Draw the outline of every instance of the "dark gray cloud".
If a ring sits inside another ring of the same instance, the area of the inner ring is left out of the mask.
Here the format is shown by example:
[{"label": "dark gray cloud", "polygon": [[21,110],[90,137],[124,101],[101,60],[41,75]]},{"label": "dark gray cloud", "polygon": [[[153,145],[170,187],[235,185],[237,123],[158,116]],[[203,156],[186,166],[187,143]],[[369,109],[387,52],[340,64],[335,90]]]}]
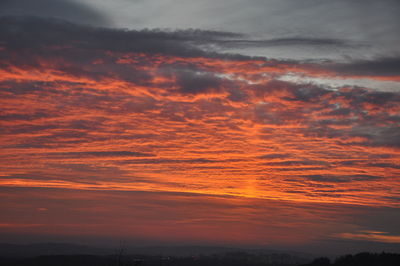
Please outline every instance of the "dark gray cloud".
[{"label": "dark gray cloud", "polygon": [[237,48],[256,47],[284,46],[322,46],[345,47],[352,47],[358,45],[342,39],[316,38],[298,37],[285,38],[265,39],[256,40],[245,39],[246,35],[242,35],[242,39],[215,40],[214,41],[214,45],[219,45],[223,47]]},{"label": "dark gray cloud", "polygon": [[97,26],[105,26],[110,24],[109,20],[102,14],[90,7],[78,1],[68,0],[0,0],[0,15],[27,15],[43,17],[50,17],[64,19],[78,23],[79,23]]},{"label": "dark gray cloud", "polygon": [[58,156],[61,155],[61,156],[74,157],[149,157],[154,156],[153,154],[137,152],[127,151],[93,151],[89,152],[76,152],[56,153],[52,153],[48,155]]},{"label": "dark gray cloud", "polygon": [[346,182],[363,181],[369,181],[374,180],[383,179],[382,177],[370,175],[364,175],[360,174],[358,175],[316,175],[300,176],[303,178],[307,179],[311,181],[323,182],[334,183],[342,183]]},{"label": "dark gray cloud", "polygon": [[[21,17],[8,16],[4,17],[0,17],[0,40],[2,45],[8,49],[13,50],[28,49],[26,50],[39,49],[42,56],[46,55],[48,48],[56,46],[62,47],[69,44],[78,50],[65,49],[62,51],[51,51],[52,55],[56,55],[63,56],[66,51],[73,53],[77,59],[84,61],[99,55],[99,50],[110,50],[114,52],[131,52],[172,55],[188,57],[199,56],[242,59],[248,59],[249,57],[240,55],[218,54],[214,52],[206,51],[199,48],[198,44],[207,41],[212,43],[215,39],[228,37],[236,34],[227,32],[191,30],[170,31],[150,30],[121,30],[89,27],[67,22],[63,20],[33,17]],[[34,57],[25,58],[25,55],[23,60],[24,64],[35,64]],[[15,63],[18,59],[18,55],[14,54],[12,59]],[[79,49],[85,49],[85,52],[80,51]]]},{"label": "dark gray cloud", "polygon": [[363,137],[367,139],[366,145],[377,146],[396,147],[400,147],[400,127],[398,123],[393,126],[388,126],[377,128],[372,127],[368,128],[367,126],[361,127],[354,127],[351,131],[350,135]]},{"label": "dark gray cloud", "polygon": [[[67,43],[77,48],[86,49],[85,54],[78,50],[74,51],[76,57],[84,60],[98,55],[98,50],[111,50],[117,52],[132,52],[155,53],[183,56],[197,56],[242,59],[248,59],[252,57],[237,54],[217,53],[223,48],[229,47],[233,48],[283,46],[352,46],[347,41],[338,39],[297,37],[293,38],[286,38],[251,40],[249,35],[231,32],[215,31],[194,29],[180,30],[161,30],[157,29],[129,30],[98,28],[93,28],[55,19],[31,17],[30,16],[20,17],[7,16],[1,18],[2,25],[0,29],[3,45],[11,49],[19,49],[23,48],[36,49],[45,46],[61,46]],[[25,59],[25,64],[30,64],[29,60]],[[61,51],[52,51],[56,55]],[[136,76],[144,76],[143,72]],[[76,69],[79,74],[82,69]],[[328,65],[327,67],[337,67]],[[266,58],[256,57],[260,59]]]},{"label": "dark gray cloud", "polygon": [[174,164],[178,163],[185,164],[209,164],[225,162],[225,163],[234,162],[240,162],[244,160],[240,159],[231,159],[219,160],[203,158],[191,159],[170,159],[157,158],[153,159],[136,159],[122,160],[117,163],[120,165],[125,165],[146,164]]},{"label": "dark gray cloud", "polygon": [[308,160],[286,160],[288,161],[270,162],[266,163],[266,165],[273,166],[306,166],[311,165],[309,166],[316,165],[328,165],[328,163],[324,161]]},{"label": "dark gray cloud", "polygon": [[20,121],[18,120],[27,121],[31,121],[37,119],[48,118],[53,116],[55,115],[47,113],[44,109],[44,111],[39,111],[31,113],[24,114],[18,113],[9,113],[0,115],[0,121]]},{"label": "dark gray cloud", "polygon": [[211,73],[207,73],[187,71],[180,71],[176,73],[176,83],[179,88],[180,92],[184,94],[192,94],[205,93],[219,91],[223,88],[220,87],[224,84],[223,79],[219,78]]},{"label": "dark gray cloud", "polygon": [[334,63],[330,65],[328,63],[327,68],[332,70],[340,74],[350,75],[369,76],[400,76],[400,56],[395,56],[391,57],[380,58],[365,60],[356,60],[348,63],[344,63],[340,64]]},{"label": "dark gray cloud", "polygon": [[400,164],[384,163],[369,163],[368,166],[382,168],[387,168],[400,169]]}]

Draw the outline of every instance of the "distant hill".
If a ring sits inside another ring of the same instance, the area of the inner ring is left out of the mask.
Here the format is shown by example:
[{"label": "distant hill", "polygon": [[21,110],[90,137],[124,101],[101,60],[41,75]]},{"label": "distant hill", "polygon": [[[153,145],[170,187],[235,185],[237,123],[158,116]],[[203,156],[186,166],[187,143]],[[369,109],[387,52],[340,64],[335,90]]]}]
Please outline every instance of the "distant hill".
[{"label": "distant hill", "polygon": [[86,256],[105,257],[114,257],[120,253],[126,258],[141,257],[146,258],[147,263],[157,261],[161,258],[171,257],[175,259],[174,264],[183,263],[206,265],[208,262],[214,264],[218,262],[225,264],[227,262],[232,265],[236,263],[242,264],[251,263],[248,265],[259,264],[269,265],[270,263],[282,265],[293,265],[310,262],[314,257],[310,255],[293,252],[285,252],[273,250],[236,248],[226,247],[196,246],[173,246],[167,247],[163,246],[155,247],[133,247],[125,246],[121,249],[102,248],[63,243],[48,243],[21,245],[2,243],[0,246],[0,257],[7,258],[25,258],[27,259],[35,257],[52,256],[47,259],[53,260],[57,256],[69,256],[70,259],[75,258],[73,259],[87,258],[94,259]]},{"label": "distant hill", "polygon": [[15,244],[0,243],[0,257],[33,257],[47,255],[75,255],[79,254],[92,255],[100,255],[111,254],[114,252],[111,250],[81,245],[70,244],[66,243],[49,243],[29,244],[25,245]]},{"label": "distant hill", "polygon": [[222,254],[242,252],[251,254],[255,255],[256,254],[262,255],[273,254],[289,254],[294,256],[305,257],[315,257],[306,253],[287,251],[283,251],[268,249],[261,249],[239,248],[231,247],[209,246],[150,246],[148,247],[127,247],[127,253],[131,254],[154,255],[179,256],[185,256],[208,255]]}]

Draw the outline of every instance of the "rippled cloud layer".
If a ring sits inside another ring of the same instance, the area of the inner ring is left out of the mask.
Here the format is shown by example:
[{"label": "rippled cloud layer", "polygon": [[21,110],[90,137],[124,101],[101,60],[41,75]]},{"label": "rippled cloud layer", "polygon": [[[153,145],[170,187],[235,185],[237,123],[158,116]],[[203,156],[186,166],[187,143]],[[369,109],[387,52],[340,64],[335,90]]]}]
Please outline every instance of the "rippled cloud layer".
[{"label": "rippled cloud layer", "polygon": [[[300,204],[290,216],[304,215],[308,226],[319,224],[324,217],[315,218],[309,209],[325,203],[322,214],[348,220],[348,206],[365,211],[369,208],[399,209],[400,94],[395,86],[391,91],[375,87],[346,85],[334,86],[329,83],[304,82],[305,78],[320,79],[360,80],[374,84],[389,82],[397,87],[400,80],[398,57],[344,62],[322,61],[285,61],[268,58],[216,53],[203,48],[210,44],[221,43],[246,37],[236,33],[198,30],[174,31],[127,31],[93,28],[51,19],[3,17],[0,24],[0,90],[1,174],[0,185],[6,195],[9,188],[22,189],[56,189],[104,193],[157,193],[160,198],[167,193],[182,193],[188,196],[164,197],[184,206],[186,198],[199,197],[203,202],[221,209],[220,217],[184,215],[175,222],[192,232],[199,228],[197,239],[210,225],[202,219],[229,223],[231,216],[221,204],[233,204],[251,225],[257,219],[260,227],[265,225],[257,211],[275,209],[275,220],[295,230],[302,225],[294,220],[283,222],[288,208],[279,206]],[[367,225],[353,224],[345,228],[320,230],[333,238],[364,239],[382,242],[399,242],[398,237],[379,234],[364,234],[365,230],[394,231]],[[257,238],[257,244],[265,243],[251,232],[242,230],[236,241]],[[239,201],[263,203],[258,207],[235,205]],[[14,222],[11,218],[0,226],[6,228]],[[39,204],[33,209],[43,212],[47,209]],[[42,223],[39,219],[32,223],[34,229]],[[95,231],[105,230],[101,224]],[[153,228],[164,228],[158,224]],[[293,239],[282,240],[292,243]]]}]

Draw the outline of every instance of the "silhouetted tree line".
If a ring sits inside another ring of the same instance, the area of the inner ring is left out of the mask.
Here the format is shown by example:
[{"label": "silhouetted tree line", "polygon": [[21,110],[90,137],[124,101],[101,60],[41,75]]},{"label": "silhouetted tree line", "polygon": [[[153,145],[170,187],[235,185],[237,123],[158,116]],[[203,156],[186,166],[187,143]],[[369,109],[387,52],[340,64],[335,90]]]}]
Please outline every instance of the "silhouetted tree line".
[{"label": "silhouetted tree line", "polygon": [[400,254],[388,253],[379,253],[381,254],[373,253],[368,253],[361,253],[354,255],[348,255],[342,256],[332,261],[326,257],[315,259],[312,263],[301,265],[304,266],[400,266]]}]

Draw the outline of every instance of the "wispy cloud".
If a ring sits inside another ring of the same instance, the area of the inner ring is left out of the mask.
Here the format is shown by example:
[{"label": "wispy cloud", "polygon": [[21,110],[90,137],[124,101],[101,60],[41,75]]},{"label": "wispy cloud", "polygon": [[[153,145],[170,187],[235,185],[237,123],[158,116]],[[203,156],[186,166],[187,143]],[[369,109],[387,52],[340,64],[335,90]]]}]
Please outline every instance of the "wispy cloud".
[{"label": "wispy cloud", "polygon": [[388,232],[370,231],[360,231],[356,233],[341,233],[337,235],[337,237],[354,240],[369,241],[381,242],[386,243],[400,243],[400,235],[393,235],[386,233]]}]

